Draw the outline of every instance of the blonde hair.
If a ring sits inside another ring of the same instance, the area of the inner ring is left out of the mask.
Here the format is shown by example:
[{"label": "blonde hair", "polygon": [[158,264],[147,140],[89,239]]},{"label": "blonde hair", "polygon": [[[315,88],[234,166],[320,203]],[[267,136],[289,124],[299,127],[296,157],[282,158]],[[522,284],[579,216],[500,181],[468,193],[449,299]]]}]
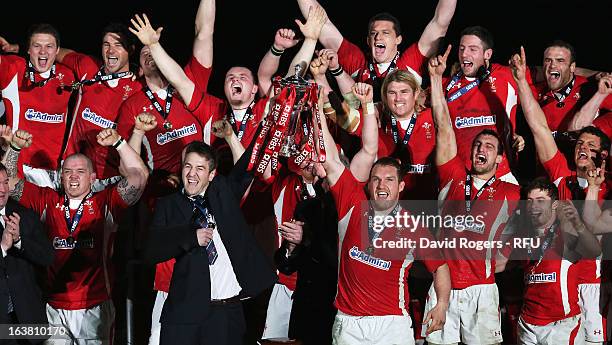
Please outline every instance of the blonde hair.
[{"label": "blonde hair", "polygon": [[386,95],[390,82],[404,83],[410,86],[413,91],[413,95],[420,91],[420,97],[416,98],[415,101],[414,110],[419,113],[424,110],[425,106],[425,98],[423,93],[419,82],[415,76],[410,72],[406,70],[401,69],[397,69],[389,73],[388,73],[383,82],[381,89],[381,98],[384,108],[388,110]]}]

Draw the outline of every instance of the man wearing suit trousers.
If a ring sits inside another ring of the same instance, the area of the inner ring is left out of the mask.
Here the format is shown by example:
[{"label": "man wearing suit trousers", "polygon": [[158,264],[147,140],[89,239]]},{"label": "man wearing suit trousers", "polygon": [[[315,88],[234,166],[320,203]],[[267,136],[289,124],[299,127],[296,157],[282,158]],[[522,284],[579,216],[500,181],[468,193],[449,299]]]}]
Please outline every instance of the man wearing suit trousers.
[{"label": "man wearing suit trousers", "polygon": [[195,344],[202,345],[241,344],[246,329],[240,298],[255,296],[275,283],[276,276],[251,234],[240,209],[240,201],[253,178],[253,174],[246,171],[251,149],[245,151],[228,176],[216,175],[216,153],[206,144],[200,141],[191,143],[185,148],[182,166],[182,190],[158,200],[144,255],[147,261],[156,263],[176,258],[168,296],[162,311],[160,344]]},{"label": "man wearing suit trousers", "polygon": [[[0,261],[0,324],[36,324],[42,327],[48,323],[45,311],[45,304],[35,278],[34,266],[48,266],[54,261],[54,251],[44,232],[37,216],[30,210],[9,199],[9,180],[5,166],[0,163],[0,223],[2,230],[2,237],[0,243],[2,254]],[[32,340],[0,339],[0,344],[35,344],[43,340]],[[7,334],[2,334],[2,338],[6,338]]]}]

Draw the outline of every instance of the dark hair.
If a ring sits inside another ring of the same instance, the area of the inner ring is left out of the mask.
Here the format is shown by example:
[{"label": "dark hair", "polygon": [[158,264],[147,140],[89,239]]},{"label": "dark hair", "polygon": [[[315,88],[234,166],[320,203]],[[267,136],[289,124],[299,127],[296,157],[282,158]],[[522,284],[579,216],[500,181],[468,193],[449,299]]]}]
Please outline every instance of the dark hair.
[{"label": "dark hair", "polygon": [[402,181],[405,173],[399,160],[395,158],[391,157],[384,157],[379,159],[378,159],[373,165],[370,171],[370,177],[375,167],[380,166],[390,166],[395,168],[397,172],[398,178],[398,182]]},{"label": "dark hair", "polygon": [[190,153],[195,153],[203,157],[209,161],[209,171],[214,170],[217,166],[217,157],[216,153],[211,146],[207,144],[202,141],[194,141],[188,144],[187,144],[184,150],[185,152],[185,157]]},{"label": "dark hair", "polygon": [[37,23],[39,24],[34,24],[29,27],[26,37],[27,37],[27,45],[29,47],[32,36],[36,34],[47,34],[51,35],[55,38],[57,47],[60,47],[60,35],[57,29],[51,25],[46,23]]},{"label": "dark hair", "polygon": [[503,155],[504,151],[504,146],[502,141],[498,133],[490,129],[485,129],[483,130],[477,134],[472,143],[472,147],[478,137],[482,135],[487,135],[495,137],[498,141],[497,152],[498,155]]},{"label": "dark hair", "polygon": [[527,195],[533,190],[539,189],[546,192],[552,200],[558,200],[558,190],[557,186],[553,183],[546,177],[539,177],[532,180],[522,188],[522,198],[527,200]]},{"label": "dark hair", "polygon": [[482,42],[484,50],[493,49],[494,45],[493,35],[489,30],[481,26],[472,26],[466,28],[461,32],[460,37],[468,35],[473,35],[478,37]]},{"label": "dark hair", "polygon": [[578,137],[585,133],[591,134],[596,136],[599,137],[600,141],[601,150],[604,151],[604,150],[610,152],[610,148],[611,144],[610,138],[600,129],[594,126],[590,125],[581,129],[578,133]]},{"label": "dark hair", "polygon": [[570,53],[570,63],[572,63],[576,61],[576,53],[574,47],[569,43],[565,41],[561,40],[555,40],[546,45],[545,51],[546,49],[553,47],[558,47],[567,49]]},{"label": "dark hair", "polygon": [[105,34],[112,33],[118,35],[118,40],[122,47],[128,52],[129,56],[133,56],[136,50],[136,46],[135,39],[132,33],[129,31],[127,26],[121,23],[109,23],[102,31],[102,35],[101,39],[103,42]]},{"label": "dark hair", "polygon": [[226,74],[226,76],[228,71],[233,68],[243,68],[249,71],[250,74],[253,80],[254,85],[257,86],[258,86],[258,79],[256,73],[254,73],[252,69],[246,66],[240,65],[234,65],[236,66],[232,66],[227,70]]},{"label": "dark hair", "polygon": [[370,18],[368,25],[368,36],[373,26],[375,21],[387,21],[392,22],[393,26],[393,29],[398,37],[399,36],[401,35],[401,31],[400,22],[396,17],[387,12],[383,12],[377,14]]},{"label": "dark hair", "polygon": [[6,166],[4,164],[0,163],[0,171],[4,171],[8,173]]}]

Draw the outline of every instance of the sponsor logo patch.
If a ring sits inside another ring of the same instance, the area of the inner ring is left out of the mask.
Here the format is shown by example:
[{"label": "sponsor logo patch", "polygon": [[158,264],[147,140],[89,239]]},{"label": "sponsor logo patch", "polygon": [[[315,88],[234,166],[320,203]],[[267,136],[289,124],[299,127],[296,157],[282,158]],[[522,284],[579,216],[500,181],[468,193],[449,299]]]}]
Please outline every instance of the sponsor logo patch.
[{"label": "sponsor logo patch", "polygon": [[87,121],[92,123],[102,128],[110,128],[114,129],[118,128],[116,123],[96,114],[96,113],[91,111],[89,108],[85,108],[82,113],[82,118]]},{"label": "sponsor logo patch", "polygon": [[62,123],[64,120],[64,114],[51,114],[40,112],[30,108],[26,110],[25,114],[25,118],[28,120],[33,121],[49,123]]},{"label": "sponsor logo patch", "polygon": [[180,138],[186,137],[197,133],[197,129],[195,124],[191,124],[174,130],[162,133],[157,134],[156,140],[159,145],[163,145],[169,142],[176,140]]},{"label": "sponsor logo patch", "polygon": [[357,246],[353,246],[349,251],[349,257],[354,260],[359,261],[365,264],[381,270],[388,271],[391,265],[391,261],[383,260],[370,255],[360,250]]},{"label": "sponsor logo patch", "polygon": [[556,272],[552,272],[554,273],[543,273],[529,274],[527,278],[528,279],[528,283],[548,283],[555,282],[557,281],[557,277]]},{"label": "sponsor logo patch", "polygon": [[457,117],[455,120],[455,127],[459,129],[461,128],[465,128],[482,126],[495,125],[496,123],[496,119],[495,115],[481,115],[483,116],[469,117]]}]

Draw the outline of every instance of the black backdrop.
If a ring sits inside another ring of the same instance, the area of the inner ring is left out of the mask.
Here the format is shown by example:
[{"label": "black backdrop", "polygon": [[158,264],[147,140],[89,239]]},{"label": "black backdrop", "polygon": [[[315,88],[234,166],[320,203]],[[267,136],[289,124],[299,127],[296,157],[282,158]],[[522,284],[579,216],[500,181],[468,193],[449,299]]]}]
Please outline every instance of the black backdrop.
[{"label": "black backdrop", "polygon": [[[516,0],[512,1],[460,0],[447,37],[454,44],[462,28],[471,25],[487,26],[495,36],[494,61],[503,62],[522,44],[526,47],[529,64],[541,63],[543,46],[552,39],[561,38],[573,43],[578,53],[578,66],[612,72],[612,0],[557,1],[547,0]],[[4,0],[0,6],[0,34],[12,41],[23,41],[27,28],[31,23],[48,22],[56,26],[62,35],[62,45],[96,56],[100,55],[100,31],[110,21],[128,22],[133,13],[147,13],[155,26],[163,26],[162,43],[180,63],[186,62],[190,54],[194,28],[194,20],[199,0],[150,1],[140,0],[98,1],[18,1]],[[214,72],[210,86],[213,93],[221,96],[223,75],[230,66],[238,64],[256,69],[260,59],[271,44],[276,30],[283,26],[299,30],[292,20],[301,16],[295,0],[250,1],[244,0],[217,0],[217,14],[215,32]],[[387,11],[397,16],[401,21],[405,45],[418,39],[426,24],[432,17],[437,1],[433,0],[416,1],[404,0],[373,1],[321,0],[329,16],[347,38],[360,45],[365,45],[368,17],[378,12]],[[291,58],[285,57],[283,69]]]},{"label": "black backdrop", "polygon": [[[460,0],[447,36],[450,42],[455,43],[462,28],[471,25],[484,25],[494,33],[496,44],[494,60],[503,63],[522,44],[526,47],[530,64],[541,63],[543,45],[557,37],[571,42],[577,49],[579,66],[612,72],[612,0],[579,0],[575,1],[529,0],[500,1],[496,0]],[[108,23],[114,21],[129,23],[129,18],[136,12],[149,14],[154,26],[165,26],[161,42],[180,63],[185,63],[190,55],[194,29],[194,19],[199,0],[150,1],[142,0],[109,0],[94,2],[90,0],[74,1],[0,0],[0,34],[9,40],[22,42],[28,26],[33,23],[49,22],[61,31],[63,46],[96,56],[100,55],[100,31]],[[214,72],[209,88],[215,95],[222,95],[222,82],[225,71],[232,65],[240,64],[256,69],[260,59],[272,43],[275,30],[283,26],[298,30],[292,19],[301,17],[295,0],[234,0],[217,0],[217,12],[215,37]],[[402,24],[404,40],[402,47],[417,40],[426,24],[432,17],[437,0],[373,0],[368,3],[346,0],[321,0],[329,16],[347,38],[360,45],[364,46],[368,18],[378,12],[387,11],[397,16]],[[137,343],[145,343],[148,335],[151,305],[141,295],[136,302]],[[150,278],[141,278],[137,292],[150,291]],[[118,312],[118,333],[122,334],[124,312]],[[290,57],[285,55],[282,69],[286,69]]]}]

